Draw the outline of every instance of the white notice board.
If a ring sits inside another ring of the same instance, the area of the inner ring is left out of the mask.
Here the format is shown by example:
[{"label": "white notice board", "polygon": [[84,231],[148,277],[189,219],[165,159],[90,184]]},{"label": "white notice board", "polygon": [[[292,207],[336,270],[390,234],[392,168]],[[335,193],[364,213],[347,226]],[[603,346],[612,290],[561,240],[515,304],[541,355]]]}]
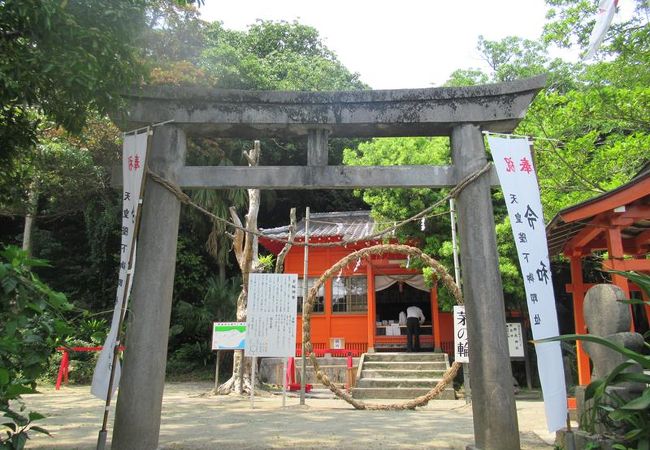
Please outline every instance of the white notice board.
[{"label": "white notice board", "polygon": [[507,323],[507,332],[509,352],[509,357],[524,357],[524,346],[522,330],[521,323]]},{"label": "white notice board", "polygon": [[454,305],[453,309],[454,317],[454,335],[455,361],[463,363],[469,363],[469,346],[467,334],[467,325],[464,305]]},{"label": "white notice board", "polygon": [[245,355],[257,357],[295,357],[296,333],[297,295],[298,276],[294,274],[250,274],[248,287],[247,326],[245,345]]}]

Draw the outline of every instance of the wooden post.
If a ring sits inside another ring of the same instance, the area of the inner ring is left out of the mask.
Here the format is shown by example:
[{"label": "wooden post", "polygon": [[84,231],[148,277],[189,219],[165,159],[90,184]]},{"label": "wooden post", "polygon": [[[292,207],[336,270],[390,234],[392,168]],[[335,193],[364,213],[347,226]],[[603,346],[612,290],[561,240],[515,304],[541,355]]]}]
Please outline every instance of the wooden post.
[{"label": "wooden post", "polygon": [[[583,278],[581,259],[581,255],[577,254],[570,257],[570,267],[572,287],[574,322],[575,334],[588,334],[584,320],[584,304],[585,288]],[[578,374],[578,381],[579,385],[587,385],[590,381],[590,369],[589,358],[584,349],[581,342],[577,340],[576,351]]]},{"label": "wooden post", "polygon": [[370,353],[374,352],[374,341],[376,326],[376,314],[375,291],[375,287],[374,272],[370,260],[367,265],[367,340],[368,338],[367,351]]},{"label": "wooden post", "polygon": [[[309,227],[310,209],[308,206],[306,209],[304,237],[304,250],[303,285],[302,321],[304,327],[305,308],[308,295],[308,287],[309,283],[308,272],[308,255],[309,233]],[[306,352],[304,328],[303,329],[301,343],[302,341],[301,362],[301,378],[300,401],[300,405],[305,405],[306,371]]]},{"label": "wooden post", "polygon": [[219,357],[220,355],[218,350],[216,350],[215,355],[216,353],[215,376],[215,383],[214,388],[216,394],[219,384],[219,369],[220,361]]},{"label": "wooden post", "polygon": [[430,292],[431,305],[432,321],[434,348],[434,352],[442,352],[441,342],[440,323],[439,315],[438,294],[438,287],[437,282],[432,288]]}]

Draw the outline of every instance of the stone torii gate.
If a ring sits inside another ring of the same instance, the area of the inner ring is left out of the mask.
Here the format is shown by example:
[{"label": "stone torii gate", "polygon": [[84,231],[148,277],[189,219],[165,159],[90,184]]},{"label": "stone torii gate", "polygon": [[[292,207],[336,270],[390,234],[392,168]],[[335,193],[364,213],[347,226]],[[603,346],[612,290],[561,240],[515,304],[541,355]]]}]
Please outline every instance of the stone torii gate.
[{"label": "stone torii gate", "polygon": [[[155,129],[149,162],[152,170],[184,188],[339,189],[382,187],[450,187],[487,164],[482,131],[510,133],[523,117],[531,101],[545,83],[545,76],[511,82],[473,87],[341,92],[296,92],[217,90],[197,88],[149,88],[127,94],[126,121],[118,125],[127,130],[159,122],[174,121]],[[114,449],[155,449],[158,445],[177,243],[180,202],[172,193],[157,183],[148,183],[144,199],[124,366],[120,387],[112,443]],[[475,444],[480,449],[519,449],[519,434],[507,342],[502,283],[499,271],[490,188],[497,181],[493,172],[479,178],[462,190],[457,199],[463,280],[470,348]],[[387,137],[391,136],[447,136],[451,138],[453,166],[342,167],[328,165],[328,137]],[[266,137],[306,138],[308,143],[307,165],[274,167],[185,167],[186,135],[258,139]]]}]

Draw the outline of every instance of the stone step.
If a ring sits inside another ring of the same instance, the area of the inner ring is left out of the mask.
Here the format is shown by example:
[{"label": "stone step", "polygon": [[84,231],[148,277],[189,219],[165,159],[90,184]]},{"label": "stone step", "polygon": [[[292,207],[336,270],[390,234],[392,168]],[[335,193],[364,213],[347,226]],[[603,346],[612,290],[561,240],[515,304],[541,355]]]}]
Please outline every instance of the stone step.
[{"label": "stone step", "polygon": [[439,361],[437,362],[404,361],[369,361],[365,360],[364,362],[363,369],[374,369],[409,370],[446,370],[448,366],[446,362]]},{"label": "stone step", "polygon": [[432,389],[441,379],[429,378],[414,379],[408,378],[373,378],[371,379],[363,378],[358,380],[355,387],[364,388],[421,388]]},{"label": "stone step", "polygon": [[[383,388],[359,388],[355,387],[352,392],[353,397],[357,399],[385,399],[389,401],[396,399],[412,399],[425,394],[428,393],[430,389],[426,388],[399,388],[395,389]],[[451,400],[455,399],[454,389],[449,386],[439,394],[435,399],[446,400]]]},{"label": "stone step", "polygon": [[396,368],[397,369],[378,369],[364,368],[361,374],[361,378],[433,378],[440,379],[444,374],[446,369],[434,370],[420,370]]},{"label": "stone step", "polygon": [[400,353],[386,353],[382,352],[380,353],[367,353],[365,356],[365,361],[412,361],[443,362],[447,362],[447,355],[443,353],[435,353],[431,352],[425,353],[424,352],[418,353],[398,352]]}]

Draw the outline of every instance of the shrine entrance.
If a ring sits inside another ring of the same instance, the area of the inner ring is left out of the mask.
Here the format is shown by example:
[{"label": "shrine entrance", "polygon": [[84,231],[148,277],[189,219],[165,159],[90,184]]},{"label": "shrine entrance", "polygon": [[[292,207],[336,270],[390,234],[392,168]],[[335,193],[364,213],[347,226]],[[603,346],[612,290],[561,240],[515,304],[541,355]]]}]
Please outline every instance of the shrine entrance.
[{"label": "shrine entrance", "polygon": [[375,300],[376,322],[375,351],[406,351],[406,309],[410,306],[417,306],[422,310],[425,316],[425,321],[420,327],[420,343],[422,351],[435,351],[433,329],[434,328],[432,306],[432,290],[426,286],[422,275],[375,275]]},{"label": "shrine entrance", "polygon": [[[457,199],[463,287],[468,324],[475,444],[478,448],[512,450],[520,448],[514,393],[512,389],[501,278],[499,272],[490,189],[497,179],[487,160],[482,131],[510,133],[522,119],[532,99],[545,84],[544,76],[512,82],[473,87],[343,92],[267,92],[155,87],[124,94],[126,109],[120,128],[127,130],[156,123],[170,122],[155,129],[148,167],[168,185],[149,181],[144,198],[125,355],[112,442],[113,448],[128,449],[156,448],[158,443],[180,210],[181,200],[167,188],[172,184],[183,188],[344,189],[379,187],[451,187]],[[450,137],[453,166],[338,167],[328,165],[328,138],[333,137],[397,137],[402,136],[445,136]],[[307,166],[243,167],[185,167],[186,136],[259,139],[266,137],[307,139]]]}]

